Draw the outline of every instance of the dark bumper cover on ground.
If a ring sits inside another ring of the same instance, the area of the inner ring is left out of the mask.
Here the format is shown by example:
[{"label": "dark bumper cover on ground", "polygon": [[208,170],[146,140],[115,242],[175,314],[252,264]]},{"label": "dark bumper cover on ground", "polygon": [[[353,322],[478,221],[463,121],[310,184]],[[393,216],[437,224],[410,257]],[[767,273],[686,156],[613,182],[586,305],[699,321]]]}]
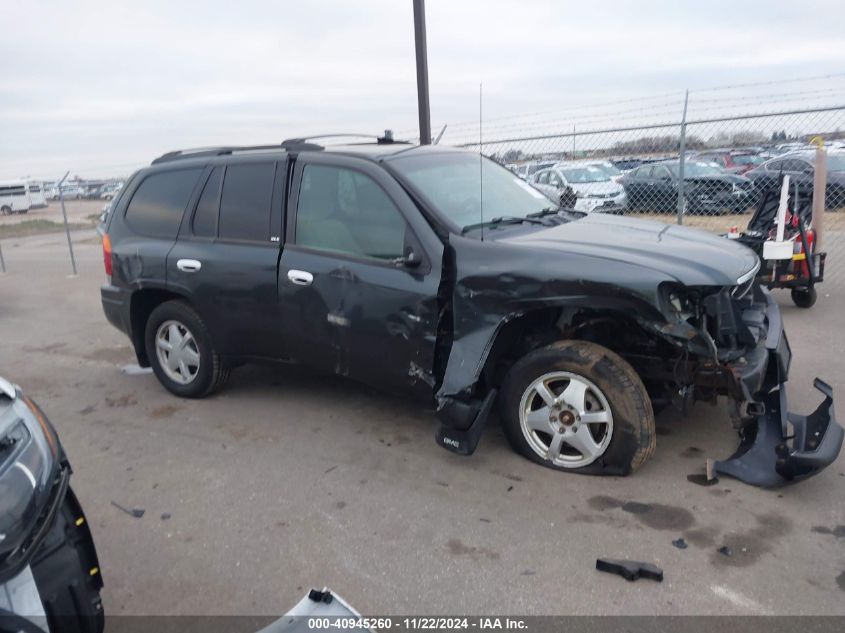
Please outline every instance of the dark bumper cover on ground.
[{"label": "dark bumper cover on ground", "polygon": [[757,423],[744,428],[741,434],[741,442],[737,451],[730,459],[714,462],[714,470],[760,487],[776,487],[795,482],[817,474],[836,460],[840,451],[845,433],[835,418],[831,387],[817,378],[814,383],[816,388],[824,394],[825,398],[815,411],[807,416],[788,412],[785,385],[782,383],[764,398],[765,412],[757,418]]},{"label": "dark bumper cover on ground", "polygon": [[791,357],[791,351],[782,323],[779,308],[767,291],[760,290],[766,301],[766,319],[768,326],[765,342],[746,355],[749,361],[743,368],[734,368],[735,377],[741,382],[747,395],[751,395],[762,411],[751,424],[743,425],[740,431],[740,444],[735,454],[726,460],[713,463],[714,470],[757,486],[776,487],[795,482],[816,474],[835,461],[840,451],[845,433],[835,418],[832,388],[817,377],[813,385],[826,397],[815,411],[807,416],[788,412],[786,386]]}]

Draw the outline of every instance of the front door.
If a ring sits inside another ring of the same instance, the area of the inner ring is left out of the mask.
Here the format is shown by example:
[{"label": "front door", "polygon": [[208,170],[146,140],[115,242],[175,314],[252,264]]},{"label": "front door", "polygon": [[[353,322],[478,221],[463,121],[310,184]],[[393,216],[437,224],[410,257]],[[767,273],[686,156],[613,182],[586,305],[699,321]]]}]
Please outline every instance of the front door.
[{"label": "front door", "polygon": [[297,158],[288,210],[287,235],[279,265],[278,290],[283,323],[292,325],[285,340],[296,360],[390,390],[431,394],[438,315],[437,297],[443,246],[430,238],[434,235],[404,191],[382,168],[367,160],[322,154]]}]

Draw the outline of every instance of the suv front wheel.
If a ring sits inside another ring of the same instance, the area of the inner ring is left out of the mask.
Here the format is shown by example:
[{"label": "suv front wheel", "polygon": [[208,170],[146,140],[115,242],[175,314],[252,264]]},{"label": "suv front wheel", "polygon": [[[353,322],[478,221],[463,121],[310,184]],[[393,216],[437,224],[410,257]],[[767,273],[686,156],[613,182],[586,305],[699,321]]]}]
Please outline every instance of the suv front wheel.
[{"label": "suv front wheel", "polygon": [[654,416],[646,388],[632,367],[617,354],[599,345],[583,341],[562,341],[530,352],[510,369],[503,386],[502,418],[506,436],[514,449],[532,461],[557,469],[589,474],[627,475],[643,464],[654,451],[656,442]]},{"label": "suv front wheel", "polygon": [[209,332],[201,318],[194,309],[184,302],[176,300],[163,303],[152,311],[145,328],[145,346],[148,359],[157,378],[166,389],[179,397],[198,398],[203,397],[220,388],[228,377],[229,371],[224,366],[219,353],[215,348]]}]

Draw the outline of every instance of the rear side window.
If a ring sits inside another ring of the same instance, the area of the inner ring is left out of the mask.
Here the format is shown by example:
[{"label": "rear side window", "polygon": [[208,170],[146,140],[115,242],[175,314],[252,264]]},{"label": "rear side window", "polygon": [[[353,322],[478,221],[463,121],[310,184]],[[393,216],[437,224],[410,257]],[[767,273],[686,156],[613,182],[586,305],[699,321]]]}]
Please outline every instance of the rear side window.
[{"label": "rear side window", "polygon": [[226,169],[221,198],[219,220],[219,238],[228,239],[269,242],[272,192],[275,172],[275,163],[230,164]]},{"label": "rear side window", "polygon": [[195,236],[204,237],[216,237],[220,192],[220,186],[222,178],[222,167],[215,167],[208,179],[199,200],[192,222],[192,231]]},{"label": "rear side window", "polygon": [[202,170],[198,168],[152,174],[143,181],[133,195],[125,214],[127,223],[135,230],[147,236],[175,239],[185,209]]}]

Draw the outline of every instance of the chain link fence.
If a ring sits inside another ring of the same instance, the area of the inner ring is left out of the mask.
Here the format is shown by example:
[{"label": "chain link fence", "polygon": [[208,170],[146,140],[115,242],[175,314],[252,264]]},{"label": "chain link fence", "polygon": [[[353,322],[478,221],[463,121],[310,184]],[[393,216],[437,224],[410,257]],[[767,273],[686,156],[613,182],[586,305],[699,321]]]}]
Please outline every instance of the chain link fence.
[{"label": "chain link fence", "polygon": [[773,225],[748,227],[759,205],[778,199],[784,174],[790,176],[789,212],[797,208],[810,225],[816,163],[816,145],[822,138],[826,152],[826,197],[823,216],[823,249],[828,252],[825,279],[845,282],[845,271],[840,254],[845,252],[845,104],[795,108],[775,112],[740,114],[728,116],[688,116],[685,102],[676,120],[654,120],[638,125],[600,126],[572,126],[571,131],[520,134],[513,122],[506,127],[509,134],[488,140],[489,132],[480,140],[450,143],[462,148],[483,152],[564,205],[590,213],[613,213],[690,226],[722,234],[752,230],[773,231]]}]

